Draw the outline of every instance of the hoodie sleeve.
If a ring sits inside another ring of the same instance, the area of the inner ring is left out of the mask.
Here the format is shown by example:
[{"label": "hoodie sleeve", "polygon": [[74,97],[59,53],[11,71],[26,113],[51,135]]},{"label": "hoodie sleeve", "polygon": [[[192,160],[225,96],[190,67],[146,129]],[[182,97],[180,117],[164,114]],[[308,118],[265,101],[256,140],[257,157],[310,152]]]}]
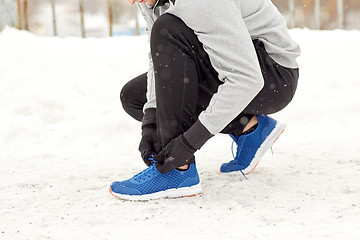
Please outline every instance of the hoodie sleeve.
[{"label": "hoodie sleeve", "polygon": [[240,3],[238,1],[222,0],[177,0],[175,3],[167,12],[181,18],[189,28],[193,29],[198,38],[203,45],[215,70],[219,73],[219,79],[225,83],[218,87],[218,92],[214,94],[206,110],[201,113],[199,117],[200,122],[204,125],[211,134],[217,134],[240,113],[241,113],[262,88],[264,84],[263,78],[253,43],[243,19],[241,15]]},{"label": "hoodie sleeve", "polygon": [[151,55],[151,53],[149,53],[149,66],[147,76],[147,91],[146,95],[147,101],[144,106],[143,109],[144,112],[146,110],[144,109],[152,108],[156,108],[156,103],[155,86],[155,82],[154,69],[152,60]]},{"label": "hoodie sleeve", "polygon": [[[145,111],[145,109],[152,108],[156,108],[156,104],[155,85],[155,80],[154,69],[151,54],[149,51],[148,56],[149,60],[149,64],[147,76],[147,90],[146,95],[147,101],[143,107],[143,111]],[[153,24],[151,21],[152,18],[149,16],[147,16],[147,12],[145,12],[150,10],[144,8],[148,8],[146,4],[137,4],[139,9],[147,24],[146,28],[146,32],[148,36],[150,43],[150,37],[151,29]]]}]

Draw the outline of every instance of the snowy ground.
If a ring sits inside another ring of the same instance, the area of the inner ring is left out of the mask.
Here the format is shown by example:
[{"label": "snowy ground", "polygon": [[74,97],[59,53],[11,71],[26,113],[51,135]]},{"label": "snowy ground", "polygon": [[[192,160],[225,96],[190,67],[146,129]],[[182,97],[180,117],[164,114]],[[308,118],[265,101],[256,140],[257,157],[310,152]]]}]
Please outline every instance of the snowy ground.
[{"label": "snowy ground", "polygon": [[301,75],[297,93],[292,103],[284,110],[273,117],[287,123],[287,129],[274,146],[274,155],[267,153],[247,181],[241,176],[231,176],[219,173],[220,164],[231,159],[231,138],[222,134],[211,139],[197,155],[198,167],[203,185],[203,195],[191,198],[137,202],[120,201],[108,194],[108,186],[112,181],[125,179],[145,168],[136,149],[140,138],[140,125],[125,114],[119,102],[119,92],[123,84],[133,77],[145,71],[147,64],[147,37],[119,37],[102,39],[54,38],[39,37],[7,27],[0,36],[0,239],[262,239],[339,239],[350,240],[360,239],[360,194],[360,131],[358,125],[360,121],[360,89],[359,72],[360,32],[292,30],[290,35],[301,44],[303,54],[299,59]]}]

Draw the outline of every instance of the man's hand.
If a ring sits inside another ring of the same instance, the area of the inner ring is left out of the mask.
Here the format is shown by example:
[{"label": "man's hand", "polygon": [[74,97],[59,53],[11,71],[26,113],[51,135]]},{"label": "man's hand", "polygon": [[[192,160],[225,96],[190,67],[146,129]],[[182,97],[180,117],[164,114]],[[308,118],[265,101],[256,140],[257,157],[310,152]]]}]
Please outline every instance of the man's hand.
[{"label": "man's hand", "polygon": [[181,135],[170,141],[160,153],[154,156],[155,164],[158,171],[163,174],[172,170],[179,167],[189,164],[193,157],[196,149],[192,147],[190,143],[185,139],[183,135]]},{"label": "man's hand", "polygon": [[154,156],[155,165],[157,169],[160,173],[165,173],[177,168],[191,163],[195,152],[201,148],[209,138],[213,136],[203,125],[198,119],[191,128],[183,134],[173,139],[166,145],[162,151]]},{"label": "man's hand", "polygon": [[143,160],[147,166],[149,166],[153,163],[149,158],[153,155],[157,154],[160,150],[161,148],[157,135],[156,125],[146,125],[142,127],[142,138],[139,145],[139,150],[141,154]]},{"label": "man's hand", "polygon": [[139,150],[141,154],[141,156],[146,165],[149,166],[153,163],[149,158],[153,155],[157,154],[161,149],[161,145],[158,139],[157,133],[156,120],[156,109],[154,108],[148,108],[150,109],[145,109],[144,114],[142,121],[142,138],[139,145]]}]

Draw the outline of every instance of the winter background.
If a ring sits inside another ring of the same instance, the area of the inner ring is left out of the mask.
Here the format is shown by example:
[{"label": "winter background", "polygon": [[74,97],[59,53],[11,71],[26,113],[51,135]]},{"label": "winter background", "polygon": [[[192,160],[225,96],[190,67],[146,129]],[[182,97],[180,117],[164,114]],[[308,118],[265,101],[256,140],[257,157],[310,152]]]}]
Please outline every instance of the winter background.
[{"label": "winter background", "polygon": [[0,239],[219,239],[321,239],[359,240],[360,234],[360,183],[360,130],[357,124],[360,120],[359,75],[360,31],[316,31],[305,29],[291,29],[290,34],[301,46],[299,85],[294,99],[287,108],[272,116],[288,126],[273,147],[273,154],[269,151],[246,180],[240,175],[220,174],[219,169],[221,163],[231,160],[231,137],[220,134],[213,138],[195,155],[204,193],[197,197],[136,202],[118,200],[109,194],[108,187],[112,181],[127,179],[145,168],[137,149],[140,138],[140,124],[127,115],[122,108],[119,99],[119,92],[127,81],[146,71],[148,46],[146,36],[121,36],[109,38],[45,37],[6,26],[0,33]]},{"label": "winter background", "polygon": [[240,175],[234,176],[219,173],[219,164],[231,160],[231,138],[225,135],[218,135],[210,140],[197,155],[199,171],[203,187],[203,195],[191,198],[158,200],[146,202],[130,202],[116,199],[109,194],[108,188],[111,181],[126,179],[145,168],[137,149],[140,138],[140,124],[129,117],[123,110],[119,101],[119,91],[128,80],[146,71],[148,46],[146,36],[93,39],[39,37],[27,32],[7,27],[0,34],[0,177],[0,239],[228,239],[360,239],[359,217],[360,213],[360,130],[359,73],[360,31],[315,31],[294,29],[289,32],[302,48],[302,56],[298,59],[301,67],[300,78],[296,96],[291,104],[273,117],[287,124],[287,128],[273,147],[274,154],[267,153],[247,180]]}]

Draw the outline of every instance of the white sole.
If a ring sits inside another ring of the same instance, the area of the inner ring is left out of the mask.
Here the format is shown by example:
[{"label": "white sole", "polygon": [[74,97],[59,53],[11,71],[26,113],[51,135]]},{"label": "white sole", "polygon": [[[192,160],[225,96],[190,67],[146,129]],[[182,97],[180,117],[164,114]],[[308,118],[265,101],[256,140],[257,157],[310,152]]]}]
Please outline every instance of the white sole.
[{"label": "white sole", "polygon": [[189,197],[198,195],[202,193],[202,190],[201,183],[197,183],[199,184],[189,187],[175,188],[162,191],[150,194],[140,195],[128,195],[120,194],[113,192],[109,187],[110,194],[118,198],[123,200],[140,201],[145,201],[157,199],[162,198],[170,198]]},{"label": "white sole", "polygon": [[254,170],[257,165],[262,157],[265,153],[276,141],[283,132],[286,126],[283,124],[279,122],[277,122],[274,129],[273,130],[267,138],[261,145],[257,151],[253,159],[248,167],[243,170],[242,170],[245,175],[249,174],[252,170]]}]

